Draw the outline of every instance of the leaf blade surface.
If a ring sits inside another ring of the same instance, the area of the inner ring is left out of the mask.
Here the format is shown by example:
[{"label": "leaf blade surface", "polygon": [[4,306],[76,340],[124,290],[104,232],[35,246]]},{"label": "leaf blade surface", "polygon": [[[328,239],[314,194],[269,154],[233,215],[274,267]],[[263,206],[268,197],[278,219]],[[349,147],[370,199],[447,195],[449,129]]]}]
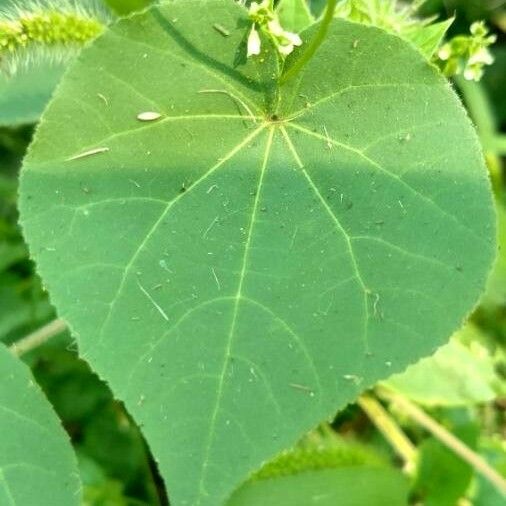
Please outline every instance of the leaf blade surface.
[{"label": "leaf blade surface", "polygon": [[[381,378],[432,352],[456,329],[480,294],[494,251],[494,218],[489,187],[475,134],[449,87],[410,45],[379,30],[335,20],[327,40],[299,80],[276,93],[278,66],[268,53],[245,63],[246,12],[231,2],[174,2],[119,23],[87,50],[65,80],[45,116],[23,172],[21,213],[24,229],[54,303],[77,335],[82,353],[143,426],[175,504],[219,505],[249,473]],[[140,122],[137,116],[149,111],[161,114],[157,121]]]}]

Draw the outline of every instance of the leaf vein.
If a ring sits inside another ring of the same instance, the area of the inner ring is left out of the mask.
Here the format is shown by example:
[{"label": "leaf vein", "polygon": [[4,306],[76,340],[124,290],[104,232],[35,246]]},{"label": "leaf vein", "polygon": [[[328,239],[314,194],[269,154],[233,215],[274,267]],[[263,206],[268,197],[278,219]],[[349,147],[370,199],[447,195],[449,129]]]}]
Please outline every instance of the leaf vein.
[{"label": "leaf vein", "polygon": [[217,390],[215,405],[210,421],[206,447],[202,465],[202,470],[199,482],[199,504],[203,495],[205,495],[205,485],[207,477],[207,468],[209,464],[213,438],[224,390],[226,373],[228,369],[234,340],[240,301],[242,296],[243,285],[247,270],[247,264],[252,237],[264,178],[273,142],[274,130],[270,129],[263,161],[259,178],[258,187],[253,205],[252,214],[249,226],[247,238],[245,244],[241,271],[238,284],[233,311],[230,329],[224,352],[224,358]]},{"label": "leaf vein", "polygon": [[115,296],[111,302],[110,307],[102,324],[99,331],[97,341],[97,345],[101,344],[103,340],[105,330],[113,312],[116,303],[119,298],[124,287],[129,274],[138,257],[169,212],[172,207],[181,199],[188,194],[197,186],[210,176],[216,170],[226,163],[232,158],[264,130],[265,126],[260,126],[250,134],[237,145],[223,158],[216,164],[207,171],[185,192],[180,194],[169,202],[164,209],[136,250],[133,254],[130,260],[126,266],[117,291]]},{"label": "leaf vein", "polygon": [[322,140],[326,142],[330,142],[334,145],[354,153],[389,177],[396,180],[413,194],[419,197],[419,198],[438,210],[440,214],[445,216],[458,225],[461,229],[465,230],[480,242],[484,242],[483,237],[479,236],[477,233],[462,222],[455,216],[439,206],[433,199],[423,194],[404,180],[398,175],[388,170],[378,162],[368,156],[358,149],[329,137],[320,134],[294,123],[287,123],[292,128],[301,131],[308,135]]}]

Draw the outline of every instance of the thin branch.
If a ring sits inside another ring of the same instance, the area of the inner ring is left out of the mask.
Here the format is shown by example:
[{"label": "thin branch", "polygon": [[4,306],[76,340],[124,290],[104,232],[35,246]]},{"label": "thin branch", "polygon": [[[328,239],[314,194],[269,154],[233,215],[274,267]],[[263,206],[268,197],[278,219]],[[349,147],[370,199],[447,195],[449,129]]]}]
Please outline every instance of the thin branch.
[{"label": "thin branch", "polygon": [[282,85],[299,73],[302,69],[309,61],[313,57],[317,50],[324,40],[331,22],[333,20],[337,2],[337,0],[327,0],[327,7],[324,15],[320,23],[319,29],[302,54],[298,59],[281,77],[280,82]]},{"label": "thin branch", "polygon": [[17,341],[10,346],[10,351],[17,356],[21,356],[33,350],[42,345],[52,338],[60,334],[67,329],[66,323],[60,319],[56,319],[23,338]]},{"label": "thin branch", "polygon": [[382,397],[391,402],[401,409],[410,418],[428,431],[448,448],[471,466],[486,479],[496,487],[496,489],[506,496],[506,479],[499,474],[495,469],[491,467],[485,459],[474,451],[421,409],[403,396],[392,392],[382,387],[378,391]]},{"label": "thin branch", "polygon": [[405,463],[405,469],[409,474],[413,473],[416,467],[417,451],[415,447],[395,421],[383,407],[374,397],[364,394],[358,400],[359,405],[367,415],[371,421],[383,435],[392,446]]}]

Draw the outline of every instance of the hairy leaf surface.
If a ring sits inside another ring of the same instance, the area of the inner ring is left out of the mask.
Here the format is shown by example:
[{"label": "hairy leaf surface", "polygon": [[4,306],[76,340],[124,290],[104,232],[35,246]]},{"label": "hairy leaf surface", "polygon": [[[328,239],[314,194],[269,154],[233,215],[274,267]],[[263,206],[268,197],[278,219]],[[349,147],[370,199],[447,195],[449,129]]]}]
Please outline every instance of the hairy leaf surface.
[{"label": "hairy leaf surface", "polygon": [[245,44],[250,25],[245,10],[231,1],[175,1],[120,22],[81,55],[46,113],[24,167],[21,185],[21,218],[33,255],[60,314],[72,327],[84,355],[141,424],[166,480],[172,502],[177,505],[219,505],[250,472],[357,396],[363,389],[435,350],[459,326],[481,293],[494,253],[495,220],[489,186],[476,135],[451,88],[411,45],[378,29],[334,20],[324,45],[298,78],[277,91],[278,63],[264,40],[262,56],[245,61]]},{"label": "hairy leaf surface", "polygon": [[80,485],[78,477],[77,463],[68,438],[50,405],[34,381],[28,369],[2,345],[0,345],[0,369],[2,373],[2,380],[0,384],[0,505],[5,506],[39,506],[43,505],[66,506],[79,506],[81,498]]}]

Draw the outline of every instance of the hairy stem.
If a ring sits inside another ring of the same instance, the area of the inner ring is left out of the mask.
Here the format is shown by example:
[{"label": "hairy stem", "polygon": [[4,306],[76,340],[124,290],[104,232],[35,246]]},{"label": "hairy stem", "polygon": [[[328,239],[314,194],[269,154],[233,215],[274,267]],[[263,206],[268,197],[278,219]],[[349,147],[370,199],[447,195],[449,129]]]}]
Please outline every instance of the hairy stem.
[{"label": "hairy stem", "polygon": [[491,467],[485,459],[474,451],[421,409],[406,398],[382,387],[379,391],[382,397],[396,405],[402,412],[429,432],[448,448],[466,462],[492,484],[494,485],[496,489],[506,496],[506,479],[501,476],[496,470]]},{"label": "hairy stem", "polygon": [[325,39],[329,26],[334,16],[335,9],[337,4],[337,0],[327,0],[327,5],[325,13],[320,23],[319,29],[299,58],[280,78],[280,84],[284,84],[296,76],[314,55],[319,47]]},{"label": "hairy stem", "polygon": [[487,149],[490,139],[494,137],[497,131],[497,125],[490,101],[482,85],[478,83],[470,81],[457,77],[455,81],[462,93],[464,101],[482,139],[485,149]]},{"label": "hairy stem", "polygon": [[56,319],[25,337],[20,339],[10,346],[10,349],[13,354],[17,356],[21,356],[37,348],[45,343],[52,338],[60,334],[67,329],[66,323],[60,319]]},{"label": "hairy stem", "polygon": [[406,472],[410,474],[414,472],[416,465],[417,452],[415,447],[398,425],[378,401],[372,396],[364,394],[358,400],[358,404],[367,415],[371,421],[383,435],[392,446],[405,463]]}]

